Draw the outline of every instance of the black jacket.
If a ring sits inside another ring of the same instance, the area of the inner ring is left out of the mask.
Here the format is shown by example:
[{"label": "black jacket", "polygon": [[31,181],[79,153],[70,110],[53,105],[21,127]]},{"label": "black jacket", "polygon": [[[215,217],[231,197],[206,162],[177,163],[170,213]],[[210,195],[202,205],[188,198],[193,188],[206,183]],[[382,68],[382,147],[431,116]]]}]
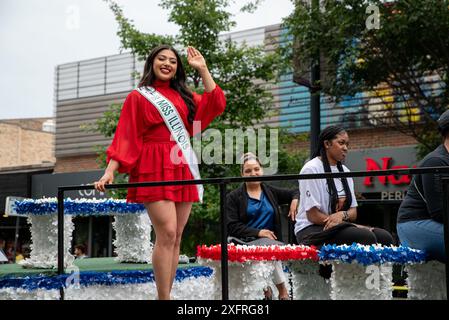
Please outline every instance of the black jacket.
[{"label": "black jacket", "polygon": [[[259,229],[251,228],[247,226],[248,221],[247,210],[248,203],[247,196],[246,185],[242,184],[238,189],[234,190],[227,195],[226,204],[228,227],[228,235],[247,241],[254,240],[258,238]],[[282,241],[281,223],[280,220],[281,210],[280,205],[286,204],[290,204],[293,199],[299,199],[299,189],[294,189],[294,190],[279,188],[263,183],[261,185],[263,191],[267,197],[275,212],[274,231],[279,241]]]},{"label": "black jacket", "polygon": [[[443,195],[442,184],[441,177],[447,177],[447,174],[423,174],[421,175],[415,175],[409,186],[406,196],[401,205],[398,212],[397,222],[400,223],[410,221],[428,219],[432,219],[443,224],[443,199],[449,195]],[[441,145],[432,152],[427,155],[421,162],[418,167],[420,168],[427,167],[436,167],[449,166],[449,154],[444,145]]]}]

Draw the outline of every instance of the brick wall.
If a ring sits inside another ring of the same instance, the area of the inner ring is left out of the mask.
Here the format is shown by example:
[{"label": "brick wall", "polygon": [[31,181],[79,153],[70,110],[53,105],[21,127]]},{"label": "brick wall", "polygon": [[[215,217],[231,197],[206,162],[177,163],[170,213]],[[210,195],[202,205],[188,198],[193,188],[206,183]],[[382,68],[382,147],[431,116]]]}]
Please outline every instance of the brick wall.
[{"label": "brick wall", "polygon": [[57,173],[73,172],[88,171],[101,169],[96,162],[97,155],[85,155],[83,156],[77,156],[71,157],[57,158],[54,172]]},{"label": "brick wall", "polygon": [[23,129],[39,131],[42,131],[42,127],[44,122],[53,118],[30,118],[28,119],[11,119],[1,120],[0,122],[17,126],[19,126]]},{"label": "brick wall", "polygon": [[393,130],[377,129],[365,129],[363,130],[353,130],[348,132],[350,139],[350,147],[353,149],[364,149],[371,148],[390,147],[410,145],[414,145],[418,143],[414,138]]},{"label": "brick wall", "polygon": [[[352,130],[348,130],[348,132],[350,143],[350,150],[377,148],[387,147],[404,146],[414,145],[417,144],[416,139],[393,130],[377,129],[354,129]],[[289,148],[299,149],[308,151],[310,147],[309,146],[309,141],[299,141],[292,144]]]},{"label": "brick wall", "polygon": [[0,122],[0,168],[16,166],[39,164],[46,162],[55,162],[54,152],[54,134],[52,133],[28,129],[16,124],[12,124],[4,122]]}]

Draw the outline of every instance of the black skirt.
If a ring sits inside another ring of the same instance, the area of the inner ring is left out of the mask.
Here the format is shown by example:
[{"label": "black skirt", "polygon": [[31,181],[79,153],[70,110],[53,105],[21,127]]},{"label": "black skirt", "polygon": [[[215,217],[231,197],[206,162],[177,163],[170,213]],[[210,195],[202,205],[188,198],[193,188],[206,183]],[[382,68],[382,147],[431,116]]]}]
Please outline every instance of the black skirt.
[{"label": "black skirt", "polygon": [[337,233],[344,229],[348,227],[353,227],[354,224],[347,222],[343,222],[335,226],[324,231],[323,232],[324,225],[311,225],[303,229],[296,234],[297,239],[299,244],[308,245],[312,245],[320,247],[329,240],[334,239]]},{"label": "black skirt", "polygon": [[228,237],[228,243],[235,243],[233,244],[247,245],[264,246],[277,245],[281,246],[286,245],[286,244],[282,242],[263,237],[260,238],[250,237],[242,239],[233,237]]}]

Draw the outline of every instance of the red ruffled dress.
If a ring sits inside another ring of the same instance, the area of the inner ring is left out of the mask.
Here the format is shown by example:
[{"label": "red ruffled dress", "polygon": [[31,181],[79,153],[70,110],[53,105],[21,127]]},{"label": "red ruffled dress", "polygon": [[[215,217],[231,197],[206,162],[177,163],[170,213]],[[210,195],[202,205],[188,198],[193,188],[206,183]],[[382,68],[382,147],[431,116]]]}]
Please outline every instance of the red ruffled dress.
[{"label": "red ruffled dress", "polygon": [[[107,161],[113,159],[119,162],[120,166],[118,170],[121,173],[129,173],[129,183],[136,182],[186,180],[194,179],[188,165],[183,161],[172,162],[170,155],[172,148],[176,146],[176,142],[170,139],[171,134],[159,112],[148,100],[134,89],[127,97],[122,108],[120,117],[112,143],[107,150]],[[181,186],[142,187],[128,189],[127,202],[134,202],[139,203],[163,200],[170,200],[176,202],[195,202],[199,200],[196,184]],[[202,95],[193,93],[196,110],[194,121],[201,121],[201,130],[205,129],[214,119],[224,111],[226,104],[225,96],[218,84],[212,92],[206,92]],[[155,81],[153,87],[173,103],[192,137],[193,124],[187,121],[188,113],[188,108],[179,93],[170,87],[169,82]],[[181,150],[177,154],[182,157]]]}]

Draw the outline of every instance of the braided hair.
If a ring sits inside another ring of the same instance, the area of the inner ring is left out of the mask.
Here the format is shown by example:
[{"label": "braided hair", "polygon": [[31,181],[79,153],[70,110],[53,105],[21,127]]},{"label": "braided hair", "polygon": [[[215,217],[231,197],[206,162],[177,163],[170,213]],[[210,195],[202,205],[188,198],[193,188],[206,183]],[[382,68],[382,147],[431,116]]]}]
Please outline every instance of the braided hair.
[{"label": "braided hair", "polygon": [[[342,127],[336,126],[328,126],[320,133],[319,138],[319,143],[317,148],[313,153],[311,158],[316,158],[314,157],[320,156],[322,160],[325,173],[326,172],[331,172],[331,169],[327,155],[325,145],[325,141],[330,141],[336,138],[338,134],[346,132]],[[338,201],[338,192],[333,178],[326,178],[330,200],[329,208],[331,213],[335,213]],[[352,195],[346,178],[341,178],[341,179],[346,197],[342,210],[345,211],[349,209],[352,202]],[[340,172],[344,172],[344,170],[341,162],[337,160],[337,167]]]}]

